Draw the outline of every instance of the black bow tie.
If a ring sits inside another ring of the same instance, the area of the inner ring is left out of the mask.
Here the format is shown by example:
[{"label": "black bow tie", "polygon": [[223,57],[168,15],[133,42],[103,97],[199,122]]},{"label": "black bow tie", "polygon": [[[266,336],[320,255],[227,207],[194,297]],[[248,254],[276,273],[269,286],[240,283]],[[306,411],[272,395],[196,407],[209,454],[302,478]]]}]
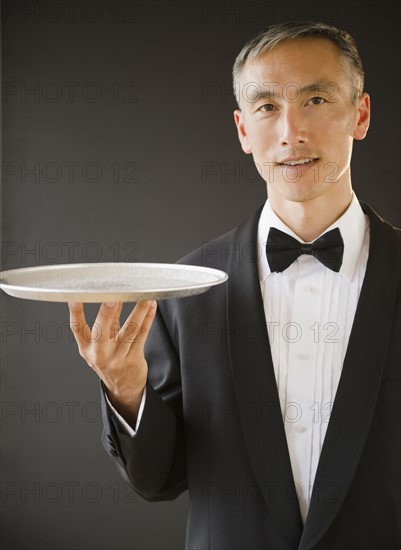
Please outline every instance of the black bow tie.
[{"label": "black bow tie", "polygon": [[312,255],[324,265],[337,273],[342,265],[344,247],[344,243],[339,229],[337,228],[327,232],[310,244],[301,243],[296,239],[272,226],[269,231],[268,238],[266,245],[266,252],[269,265],[271,272],[281,272],[288,268],[300,255],[305,254]]}]

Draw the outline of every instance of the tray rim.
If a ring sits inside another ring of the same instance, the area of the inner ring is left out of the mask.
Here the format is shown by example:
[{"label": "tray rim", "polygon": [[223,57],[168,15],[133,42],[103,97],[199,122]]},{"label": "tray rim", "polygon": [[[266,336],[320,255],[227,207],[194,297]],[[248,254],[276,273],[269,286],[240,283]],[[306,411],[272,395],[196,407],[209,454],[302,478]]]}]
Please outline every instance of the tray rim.
[{"label": "tray rim", "polygon": [[[167,294],[157,299],[180,297],[177,295],[188,289],[188,295],[201,293],[202,289],[207,290],[213,286],[224,283],[228,278],[228,273],[208,266],[201,266],[192,264],[149,262],[88,262],[85,263],[55,264],[17,268],[0,272],[0,288],[9,295],[32,300],[46,301],[38,295],[48,295],[49,297],[62,294],[67,295],[81,295],[83,301],[96,298],[100,296],[112,298],[116,296],[145,296],[141,298],[128,298],[115,299],[115,301],[134,301],[142,299],[152,299],[152,295],[159,294]],[[85,290],[48,288],[8,282],[5,278],[15,274],[32,272],[51,271],[82,269],[100,269],[104,267],[118,267],[119,265],[129,269],[134,267],[178,270],[199,272],[213,275],[217,278],[211,281],[187,284],[173,287],[161,287],[150,289],[141,289],[137,291],[101,290],[83,289]],[[16,295],[15,292],[37,294],[38,297]],[[65,301],[69,300],[54,299],[49,301]],[[107,298],[103,298],[99,301],[103,301]]]}]

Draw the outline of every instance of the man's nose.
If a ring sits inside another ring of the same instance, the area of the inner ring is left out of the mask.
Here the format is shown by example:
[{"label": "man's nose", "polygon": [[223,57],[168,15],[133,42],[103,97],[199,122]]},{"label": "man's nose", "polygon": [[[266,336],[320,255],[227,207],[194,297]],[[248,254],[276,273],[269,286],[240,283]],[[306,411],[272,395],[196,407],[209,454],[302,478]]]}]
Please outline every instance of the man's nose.
[{"label": "man's nose", "polygon": [[308,135],[305,117],[297,105],[290,105],[282,111],[282,128],[280,141],[283,146],[295,147],[300,144],[308,144]]}]

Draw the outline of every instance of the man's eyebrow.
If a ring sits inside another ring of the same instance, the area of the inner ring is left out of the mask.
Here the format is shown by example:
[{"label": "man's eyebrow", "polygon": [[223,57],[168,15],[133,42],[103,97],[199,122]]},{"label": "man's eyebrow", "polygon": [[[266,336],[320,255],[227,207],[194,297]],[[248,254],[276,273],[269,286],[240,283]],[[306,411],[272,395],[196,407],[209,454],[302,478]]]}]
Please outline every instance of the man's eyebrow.
[{"label": "man's eyebrow", "polygon": [[332,82],[321,80],[312,83],[304,86],[300,88],[301,92],[311,92],[320,91],[332,93],[339,88],[338,87],[334,82]]},{"label": "man's eyebrow", "polygon": [[[290,82],[285,85],[287,90],[291,90],[291,92],[299,95],[301,94],[313,92],[324,92],[333,94],[334,92],[338,90],[338,86],[333,82],[323,80],[320,80],[301,86],[294,82]],[[277,95],[274,90],[275,87],[278,87],[278,83],[265,83],[268,87],[267,89],[263,89],[258,85],[258,89],[250,93],[248,91],[248,101],[255,102],[265,99],[273,100]]]}]

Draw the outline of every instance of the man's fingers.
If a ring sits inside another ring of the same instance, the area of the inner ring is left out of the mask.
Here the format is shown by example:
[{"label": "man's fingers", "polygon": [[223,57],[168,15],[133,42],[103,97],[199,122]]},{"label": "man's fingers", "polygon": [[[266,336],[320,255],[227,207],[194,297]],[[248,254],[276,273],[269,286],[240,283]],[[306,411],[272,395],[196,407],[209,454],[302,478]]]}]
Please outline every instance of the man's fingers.
[{"label": "man's fingers", "polygon": [[115,312],[110,331],[110,335],[109,336],[111,340],[117,341],[119,330],[120,332],[121,326],[120,321],[120,317],[123,305],[123,303],[120,303],[119,306]]},{"label": "man's fingers", "polygon": [[138,336],[141,344],[144,345],[154,320],[156,313],[157,307],[157,303],[158,302],[154,301],[148,311],[142,323],[140,332]]},{"label": "man's fingers", "polygon": [[[121,329],[117,332],[117,326],[123,304],[102,304],[99,311],[92,329],[86,324],[83,305],[73,303],[69,304],[70,310],[70,323],[81,355],[92,368],[104,379],[101,374],[111,367],[116,373],[117,378],[121,378],[121,373],[128,367],[136,366],[139,371],[143,370],[144,361],[143,348],[157,309],[156,301],[141,301],[136,304],[133,310]],[[130,358],[127,364],[126,358]]]},{"label": "man's fingers", "polygon": [[96,333],[96,341],[99,342],[99,341],[103,342],[108,341],[115,330],[116,322],[118,322],[122,307],[122,303],[113,302],[111,303],[103,303],[100,307],[98,314],[94,323],[93,332]]},{"label": "man's fingers", "polygon": [[123,345],[126,349],[126,353],[128,354],[132,345],[139,343],[143,344],[149,331],[155,315],[157,307],[157,303],[154,301],[144,301],[138,302],[121,329],[118,336]]},{"label": "man's fingers", "polygon": [[91,331],[86,321],[83,304],[75,302],[74,303],[70,302],[68,305],[70,313],[70,327],[78,344],[79,348],[83,348],[87,344],[90,339]]}]

